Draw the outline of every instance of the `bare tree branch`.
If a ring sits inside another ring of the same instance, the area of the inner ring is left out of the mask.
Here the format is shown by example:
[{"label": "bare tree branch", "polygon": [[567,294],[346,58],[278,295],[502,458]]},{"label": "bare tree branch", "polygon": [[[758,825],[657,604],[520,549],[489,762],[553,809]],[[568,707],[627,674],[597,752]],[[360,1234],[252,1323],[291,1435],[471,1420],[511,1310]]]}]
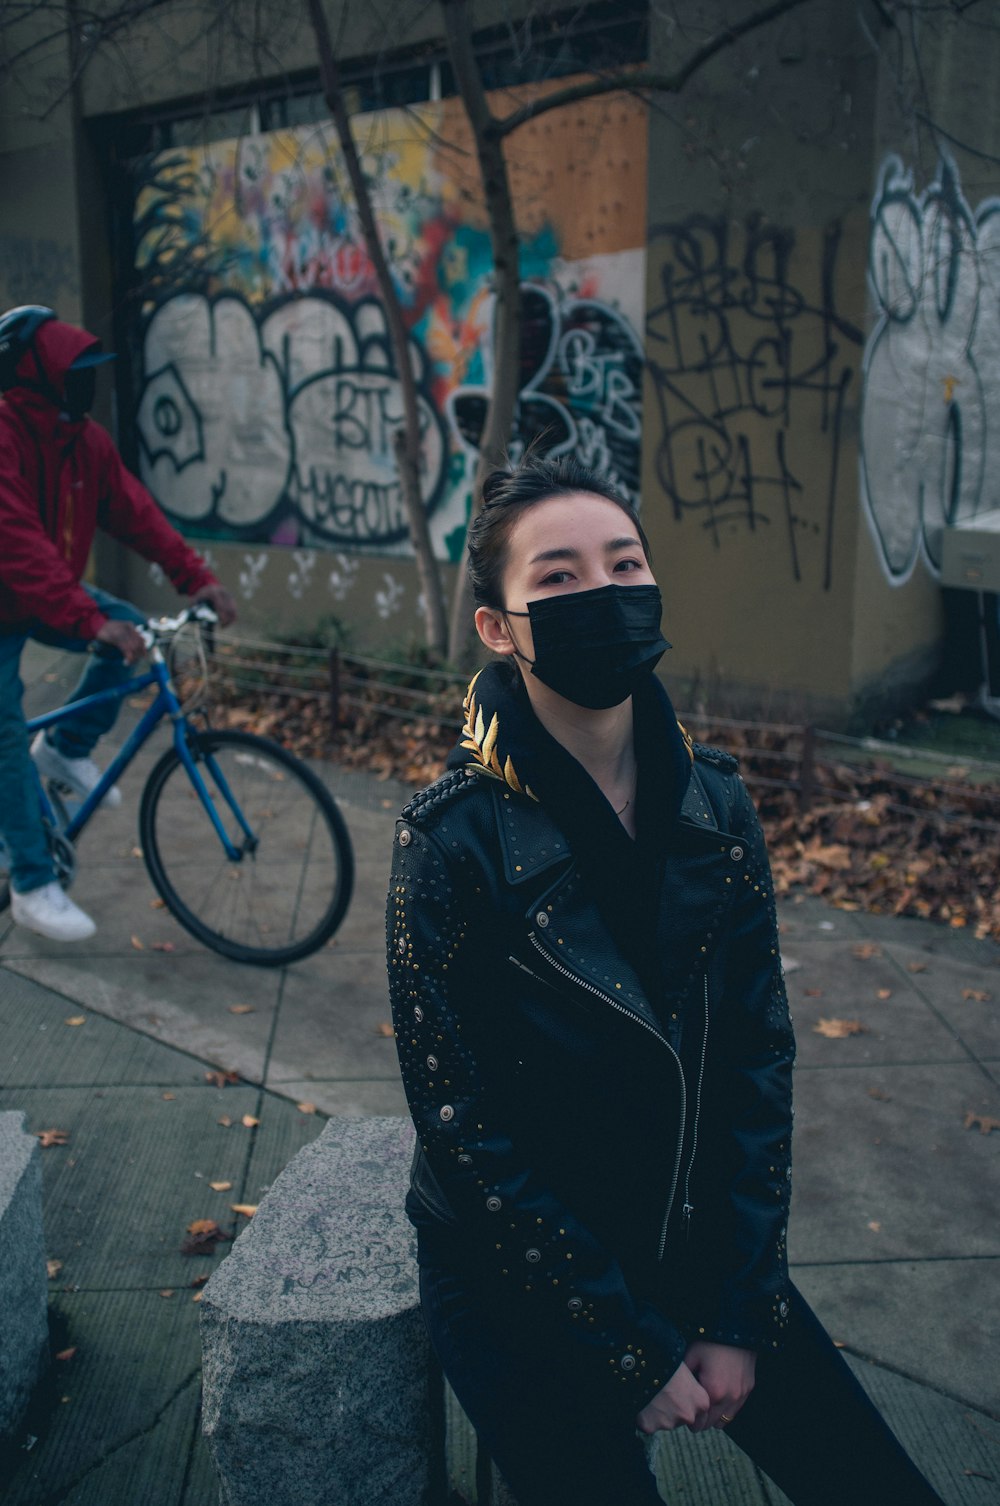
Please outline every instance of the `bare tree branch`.
[{"label": "bare tree branch", "polygon": [[698,48],[684,64],[672,73],[657,73],[642,67],[624,69],[618,72],[596,76],[526,103],[493,123],[492,132],[499,137],[503,137],[546,112],[606,93],[622,89],[674,93],[680,92],[692,76],[716,55],[749,33],[806,4],[814,4],[817,0],[775,0],[771,4],[730,26],[726,26]]},{"label": "bare tree branch", "polygon": [[305,0],[316,42],[324,95],[334,121],[354,195],[355,204],[367,248],[378,283],[401,389],[405,425],[395,436],[397,465],[424,600],[428,643],[432,650],[443,655],[448,638],[440,574],[431,543],[428,523],[420,492],[421,433],[418,400],[411,360],[408,335],[401,306],[381,242],[368,187],[355,142],[341,84],[340,74],[321,0]]},{"label": "bare tree branch", "polygon": [[[486,474],[504,458],[513,425],[521,373],[521,302],[519,245],[513,202],[501,137],[494,130],[496,123],[489,106],[474,49],[468,0],[441,0],[449,54],[458,87],[473,132],[486,205],[494,264],[494,359],[490,394],[473,488],[472,515],[477,511]],[[457,663],[461,659],[470,633],[470,589],[467,574],[463,569],[458,576],[452,606],[448,658]]]},{"label": "bare tree branch", "polygon": [[919,110],[914,110],[914,118],[932,132],[935,138],[940,137],[972,156],[978,159],[994,165],[1000,165],[1000,156],[987,152],[975,147],[968,142],[948,131],[930,116]]}]

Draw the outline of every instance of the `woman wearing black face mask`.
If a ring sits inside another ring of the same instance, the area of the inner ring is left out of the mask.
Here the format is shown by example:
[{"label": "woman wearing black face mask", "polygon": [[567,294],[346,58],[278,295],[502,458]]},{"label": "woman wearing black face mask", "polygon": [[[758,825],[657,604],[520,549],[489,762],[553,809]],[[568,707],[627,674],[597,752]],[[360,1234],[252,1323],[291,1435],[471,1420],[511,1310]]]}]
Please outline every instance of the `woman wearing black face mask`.
[{"label": "woman wearing black face mask", "polygon": [[668,645],[660,633],[660,601],[640,523],[611,484],[574,463],[531,459],[487,479],[483,510],[470,529],[469,561],[480,638],[498,657],[468,687],[465,730],[444,777],[412,800],[398,821],[387,912],[390,988],[403,1078],[418,1137],[407,1207],[418,1233],[422,1301],[433,1343],[450,1382],[522,1506],[635,1506],[660,1500],[636,1432],[724,1428],[799,1506],[930,1506],[941,1501],[906,1458],[787,1276],[785,1246],[790,1170],[792,1038],[781,973],[770,876],[759,824],[731,757],[690,743],[653,671]]}]

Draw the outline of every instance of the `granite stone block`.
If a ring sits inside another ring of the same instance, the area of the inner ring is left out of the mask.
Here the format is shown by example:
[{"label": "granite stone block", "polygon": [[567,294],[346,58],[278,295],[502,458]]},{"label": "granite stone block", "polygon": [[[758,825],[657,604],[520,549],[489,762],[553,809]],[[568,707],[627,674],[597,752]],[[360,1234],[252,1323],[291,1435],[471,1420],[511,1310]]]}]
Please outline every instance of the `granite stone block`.
[{"label": "granite stone block", "polygon": [[34,1388],[45,1368],[48,1347],[47,1284],[43,1227],[40,1151],[39,1141],[25,1131],[23,1112],[0,1112],[0,1336],[0,1439],[8,1439],[14,1434]]},{"label": "granite stone block", "polygon": [[222,1506],[319,1506],[426,1506],[433,1458],[430,1354],[420,1310],[412,1231],[403,1209],[414,1135],[408,1120],[387,1118],[331,1119],[320,1137],[297,1154],[267,1192],[256,1213],[204,1290],[201,1314],[204,1384],[203,1428],[219,1475]]}]

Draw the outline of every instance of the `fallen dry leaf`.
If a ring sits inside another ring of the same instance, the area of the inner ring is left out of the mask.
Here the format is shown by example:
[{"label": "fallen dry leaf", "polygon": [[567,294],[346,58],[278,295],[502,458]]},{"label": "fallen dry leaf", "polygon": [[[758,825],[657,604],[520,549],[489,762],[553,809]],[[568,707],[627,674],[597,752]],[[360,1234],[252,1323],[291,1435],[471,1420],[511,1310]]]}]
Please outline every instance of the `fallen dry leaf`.
[{"label": "fallen dry leaf", "polygon": [[77,1346],[71,1346],[55,1354],[54,1358],[58,1361],[63,1362],[71,1360],[77,1352]]},{"label": "fallen dry leaf", "polygon": [[820,1017],[817,1025],[813,1027],[814,1033],[818,1033],[829,1039],[838,1039],[863,1033],[867,1033],[867,1027],[858,1020],[848,1020],[837,1018],[828,1018]]},{"label": "fallen dry leaf", "polygon": [[965,1116],[964,1126],[967,1130],[978,1126],[980,1133],[986,1135],[995,1130],[1000,1130],[1000,1119],[968,1111]]},{"label": "fallen dry leaf", "polygon": [[308,1115],[312,1115],[316,1113],[316,1107],[315,1103],[308,1101],[303,1101],[296,1105],[297,1109],[302,1113]]},{"label": "fallen dry leaf", "polygon": [[131,850],[131,856],[135,858],[143,858],[143,852],[142,848],[138,846],[134,846]]},{"label": "fallen dry leaf", "polygon": [[927,971],[927,963],[913,960],[907,963],[907,970],[912,974],[919,974]]},{"label": "fallen dry leaf", "polygon": [[230,1181],[222,1180],[224,1181],[212,1181],[208,1184],[212,1190],[219,1192],[230,1190],[234,1184]]},{"label": "fallen dry leaf", "polygon": [[881,1222],[874,1220],[868,1222],[867,1227],[873,1232],[881,1232]]},{"label": "fallen dry leaf", "polygon": [[233,1121],[229,1115],[223,1115],[217,1120],[217,1124],[223,1127],[230,1127]]},{"label": "fallen dry leaf", "polygon": [[254,1128],[258,1126],[260,1122],[259,1118],[249,1114],[245,1114],[242,1118],[242,1124],[248,1128]]},{"label": "fallen dry leaf", "polygon": [[892,990],[888,988],[881,988],[876,991],[876,997],[880,1000],[885,1001],[892,997]]},{"label": "fallen dry leaf", "polygon": [[193,1294],[191,1301],[199,1304],[202,1300],[203,1296],[203,1291],[198,1291]]},{"label": "fallen dry leaf", "polygon": [[163,953],[172,953],[176,950],[174,942],[169,941],[157,941],[152,944],[152,950]]},{"label": "fallen dry leaf", "polygon": [[172,1298],[175,1294],[175,1289],[164,1289],[159,1291],[159,1297],[166,1299]]},{"label": "fallen dry leaf", "polygon": [[189,1284],[190,1288],[199,1288],[205,1285],[210,1278],[210,1273],[202,1273],[195,1276]]},{"label": "fallen dry leaf", "polygon": [[137,934],[132,934],[130,938],[131,947],[139,951],[145,950],[144,944]]},{"label": "fallen dry leaf", "polygon": [[63,1262],[55,1258],[51,1258],[46,1261],[47,1276],[50,1281],[55,1278],[63,1268]]},{"label": "fallen dry leaf", "polygon": [[172,1093],[168,1092],[164,1092],[161,1096],[163,1101],[175,1101],[177,1096]]},{"label": "fallen dry leaf", "polygon": [[871,941],[866,941],[856,945],[853,949],[853,955],[862,960],[868,960],[874,957],[880,957],[882,954],[880,946],[876,943]]},{"label": "fallen dry leaf", "polygon": [[84,1025],[86,1022],[86,1016],[82,1015],[68,1017],[64,1022],[65,1025],[73,1027],[78,1027]]},{"label": "fallen dry leaf", "polygon": [[221,1229],[215,1220],[207,1219],[200,1219],[187,1226],[187,1236],[180,1248],[182,1253],[189,1255],[202,1255],[213,1252],[217,1243],[231,1240],[232,1235]]},{"label": "fallen dry leaf", "polygon": [[962,989],[962,1000],[986,1003],[991,1001],[991,996],[988,991],[970,988]]},{"label": "fallen dry leaf", "polygon": [[43,1148],[47,1148],[51,1146],[60,1146],[68,1144],[69,1135],[67,1131],[55,1127],[35,1133]]},{"label": "fallen dry leaf", "polygon": [[149,907],[153,909],[165,909],[165,902],[161,897],[156,897],[149,902]]},{"label": "fallen dry leaf", "polygon": [[242,1015],[254,1012],[254,1007],[248,1004],[235,1004],[228,1006],[228,1011],[235,1015]]},{"label": "fallen dry leaf", "polygon": [[872,1098],[878,1101],[887,1102],[891,1101],[891,1096],[882,1089],[876,1086],[873,1086],[868,1089],[868,1095]]},{"label": "fallen dry leaf", "polygon": [[250,1219],[257,1211],[259,1205],[241,1204],[231,1204],[230,1206],[233,1211]]},{"label": "fallen dry leaf", "polygon": [[205,1080],[208,1084],[220,1087],[237,1084],[240,1080],[238,1072],[219,1070],[213,1070],[205,1073]]},{"label": "fallen dry leaf", "polygon": [[379,1037],[391,1038],[394,1034],[394,1028],[390,1022],[379,1022],[375,1028],[375,1032]]}]

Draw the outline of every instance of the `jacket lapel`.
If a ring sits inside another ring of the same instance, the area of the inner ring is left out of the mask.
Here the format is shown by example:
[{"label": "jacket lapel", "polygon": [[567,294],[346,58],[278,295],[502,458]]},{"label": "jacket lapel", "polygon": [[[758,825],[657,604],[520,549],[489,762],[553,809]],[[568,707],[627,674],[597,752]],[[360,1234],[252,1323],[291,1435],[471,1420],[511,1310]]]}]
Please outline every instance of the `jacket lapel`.
[{"label": "jacket lapel", "polygon": [[[746,865],[742,845],[719,828],[699,774],[694,770],[664,866],[657,929],[662,956],[670,958],[666,998],[653,1008],[634,969],[625,962],[594,900],[590,898],[565,836],[538,803],[495,784],[495,803],[506,881],[515,888],[526,886],[524,914],[532,946],[554,967],[660,1031],[665,1008],[679,1000],[706,969],[708,954]],[[548,886],[539,890],[539,878],[550,878]]]}]

